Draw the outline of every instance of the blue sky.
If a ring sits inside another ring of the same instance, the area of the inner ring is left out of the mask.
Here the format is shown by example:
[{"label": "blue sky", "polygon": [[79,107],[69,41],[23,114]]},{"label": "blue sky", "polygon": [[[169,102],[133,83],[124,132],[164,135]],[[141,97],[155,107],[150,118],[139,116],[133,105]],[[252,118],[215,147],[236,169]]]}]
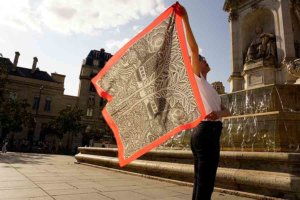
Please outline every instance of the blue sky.
[{"label": "blue sky", "polygon": [[[51,73],[55,72],[66,75],[65,84],[65,94],[72,95],[77,95],[79,86],[79,76],[82,60],[86,57],[90,50],[104,48],[108,52],[113,54],[124,44],[150,23],[163,11],[176,1],[166,0],[71,0],[0,0],[2,8],[0,14],[0,53],[9,58],[13,61],[14,57],[15,51],[20,51],[19,66],[31,68],[33,59],[35,56],[39,58],[38,67],[42,70]],[[185,6],[188,12],[192,28],[197,41],[202,53],[207,59],[212,69],[208,77],[209,82],[218,81],[222,81],[228,93],[229,89],[229,85],[227,81],[230,74],[230,44],[229,27],[227,19],[227,14],[222,9],[225,0],[181,0],[180,3]]]}]

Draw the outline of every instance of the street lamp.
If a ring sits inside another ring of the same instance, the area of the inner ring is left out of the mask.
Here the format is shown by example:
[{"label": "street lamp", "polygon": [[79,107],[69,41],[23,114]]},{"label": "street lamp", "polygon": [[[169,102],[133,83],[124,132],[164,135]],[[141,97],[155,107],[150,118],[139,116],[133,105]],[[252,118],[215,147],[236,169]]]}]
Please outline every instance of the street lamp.
[{"label": "street lamp", "polygon": [[37,116],[38,112],[40,103],[42,90],[44,89],[44,86],[41,86],[39,89],[39,95],[37,104],[36,108],[35,119]]},{"label": "street lamp", "polygon": [[38,99],[35,110],[35,114],[33,119],[32,128],[28,136],[29,141],[29,145],[30,151],[31,151],[33,143],[33,138],[36,127],[37,121],[37,117],[40,103],[42,90],[44,89],[44,86],[40,86],[39,90],[39,94]]}]

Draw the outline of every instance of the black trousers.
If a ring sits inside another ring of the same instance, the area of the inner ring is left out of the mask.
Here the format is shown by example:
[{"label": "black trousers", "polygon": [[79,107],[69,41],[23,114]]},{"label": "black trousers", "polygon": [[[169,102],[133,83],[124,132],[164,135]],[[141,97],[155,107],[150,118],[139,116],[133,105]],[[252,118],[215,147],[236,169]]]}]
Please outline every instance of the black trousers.
[{"label": "black trousers", "polygon": [[193,200],[210,200],[214,188],[214,184],[216,176],[216,173],[219,161],[220,153],[220,137],[222,129],[222,122],[218,121],[202,121],[193,131],[191,138],[191,148],[193,153],[194,159],[194,177]]}]

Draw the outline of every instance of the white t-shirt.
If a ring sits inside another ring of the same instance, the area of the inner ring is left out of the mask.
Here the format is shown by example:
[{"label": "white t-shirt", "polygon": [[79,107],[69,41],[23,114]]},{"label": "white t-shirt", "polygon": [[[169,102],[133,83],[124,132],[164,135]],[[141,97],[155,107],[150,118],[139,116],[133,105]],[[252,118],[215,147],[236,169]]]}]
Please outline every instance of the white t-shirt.
[{"label": "white t-shirt", "polygon": [[204,107],[205,110],[207,115],[214,111],[221,111],[221,99],[219,95],[212,85],[208,83],[206,79],[203,77],[201,73],[200,74],[201,78],[194,74],[197,84],[202,100]]}]

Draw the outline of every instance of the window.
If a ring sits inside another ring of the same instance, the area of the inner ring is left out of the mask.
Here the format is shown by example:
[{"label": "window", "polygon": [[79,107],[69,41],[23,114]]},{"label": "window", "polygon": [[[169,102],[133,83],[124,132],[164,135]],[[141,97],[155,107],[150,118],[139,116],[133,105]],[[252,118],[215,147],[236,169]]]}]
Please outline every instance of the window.
[{"label": "window", "polygon": [[51,108],[51,98],[49,97],[47,97],[45,101],[45,104],[44,111],[50,112]]},{"label": "window", "polygon": [[146,72],[144,66],[142,66],[139,68],[139,72],[142,80],[143,80],[147,79]]},{"label": "window", "polygon": [[13,100],[16,100],[17,98],[17,93],[15,92],[10,92],[9,98]]},{"label": "window", "polygon": [[34,96],[34,99],[32,109],[34,110],[38,110],[39,106],[39,98],[40,100],[39,96]]},{"label": "window", "polygon": [[158,112],[158,108],[155,102],[151,101],[150,104],[153,111],[153,113],[157,113]]},{"label": "window", "polygon": [[87,115],[88,117],[92,117],[93,115],[93,109],[89,108],[87,110]]},{"label": "window", "polygon": [[88,100],[88,105],[91,106],[91,105],[94,106],[95,104],[95,96],[91,95]]},{"label": "window", "polygon": [[100,101],[99,104],[101,108],[104,104],[104,102],[103,98],[100,97]]},{"label": "window", "polygon": [[98,65],[99,67],[99,60],[95,59],[93,61],[93,65],[97,67]]},{"label": "window", "polygon": [[101,107],[105,106],[106,102],[106,100],[102,98],[100,98],[99,105]]},{"label": "window", "polygon": [[91,82],[90,85],[89,91],[92,92],[96,92],[96,90],[93,84]]}]

